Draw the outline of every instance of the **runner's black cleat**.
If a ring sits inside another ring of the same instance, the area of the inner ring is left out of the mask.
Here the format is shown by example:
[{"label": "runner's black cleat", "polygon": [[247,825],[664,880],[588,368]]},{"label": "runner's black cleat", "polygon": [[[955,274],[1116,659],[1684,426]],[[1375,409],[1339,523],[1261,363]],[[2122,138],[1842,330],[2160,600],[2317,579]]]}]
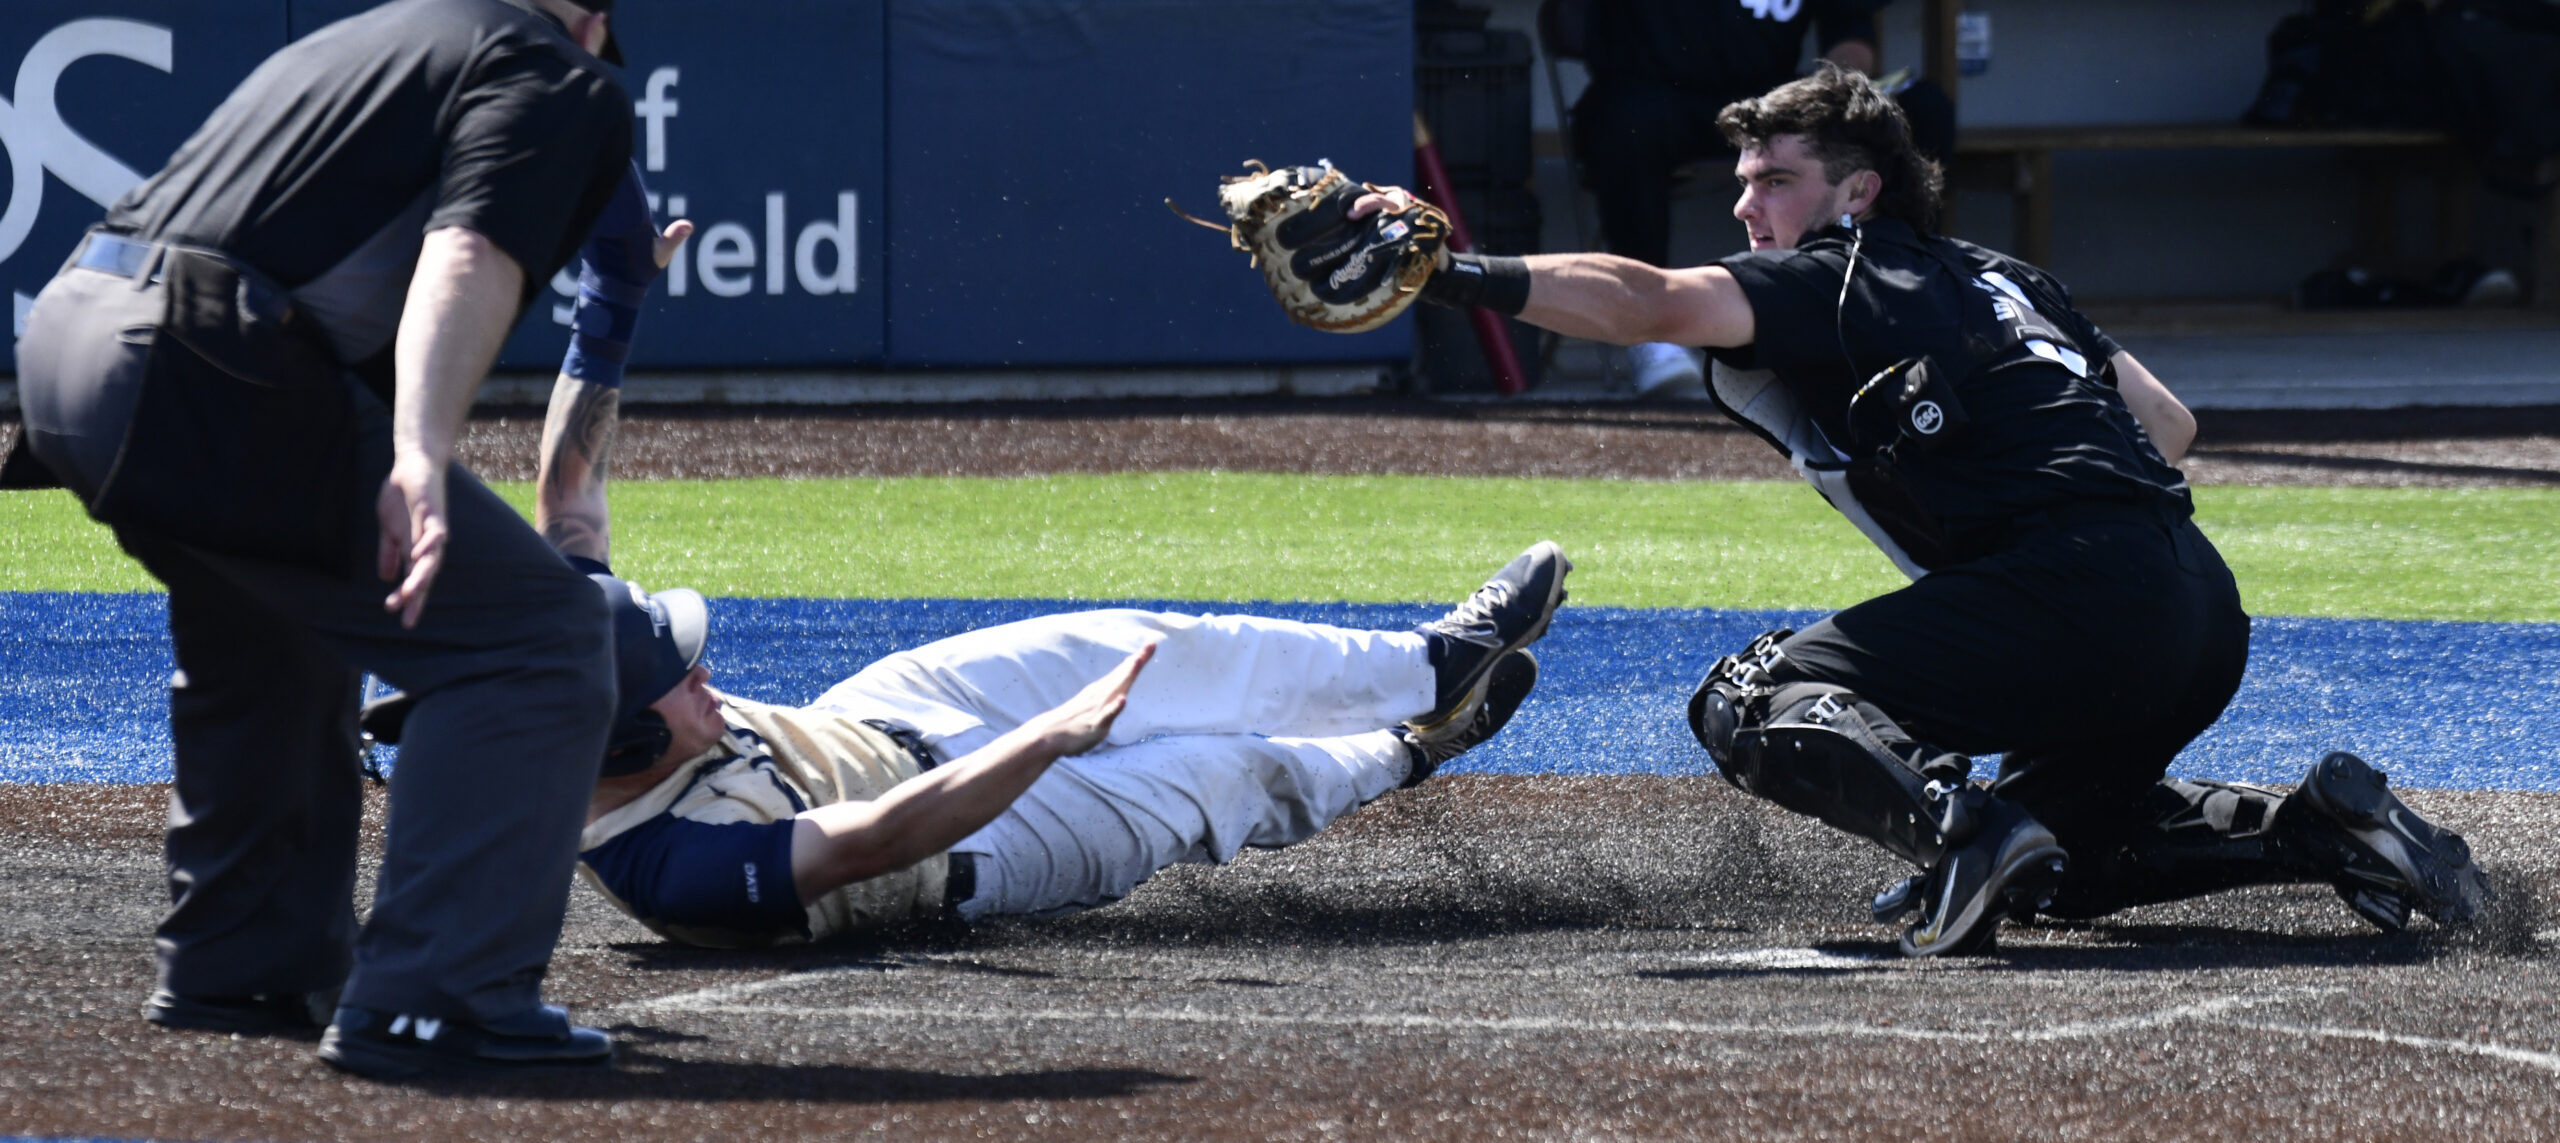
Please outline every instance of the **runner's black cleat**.
[{"label": "runner's black cleat", "polygon": [[1541,638],[1566,595],[1563,582],[1572,565],[1553,541],[1541,541],[1509,563],[1475,592],[1442,617],[1417,629],[1429,639],[1436,677],[1434,708],[1404,724],[1418,737],[1428,737],[1472,718],[1497,662]]},{"label": "runner's black cleat", "polygon": [[1413,761],[1411,770],[1402,787],[1410,788],[1429,778],[1440,765],[1491,738],[1504,727],[1536,684],[1539,666],[1531,653],[1522,649],[1504,656],[1489,674],[1469,717],[1449,722],[1427,734],[1407,728],[1399,728]]}]

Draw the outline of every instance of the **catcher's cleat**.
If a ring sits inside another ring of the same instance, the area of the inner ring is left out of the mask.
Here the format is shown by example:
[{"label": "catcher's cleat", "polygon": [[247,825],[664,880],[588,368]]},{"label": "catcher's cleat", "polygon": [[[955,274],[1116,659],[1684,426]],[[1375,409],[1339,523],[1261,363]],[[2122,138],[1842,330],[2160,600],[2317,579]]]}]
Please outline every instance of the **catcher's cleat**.
[{"label": "catcher's cleat", "polygon": [[1926,875],[1913,875],[1894,882],[1878,892],[1870,901],[1870,912],[1876,923],[1889,925],[1899,923],[1922,909],[1924,891],[1927,887]]},{"label": "catcher's cleat", "polygon": [[1412,759],[1412,768],[1402,785],[1409,789],[1430,777],[1441,764],[1490,739],[1505,726],[1537,682],[1538,666],[1532,653],[1522,649],[1503,656],[1488,674],[1486,684],[1465,718],[1451,720],[1432,732],[1424,733],[1407,728],[1400,730]]},{"label": "catcher's cleat", "polygon": [[[1920,890],[1920,921],[1905,931],[1899,942],[1900,952],[1911,957],[1978,954],[1990,950],[2001,918],[2029,916],[2049,900],[2067,868],[2068,856],[2048,829],[2020,807],[1977,791],[1968,799],[1979,826],[1969,841],[1948,851],[1930,870]],[[1889,903],[1882,896],[1870,907],[1880,914]]]},{"label": "catcher's cleat", "polygon": [[1436,682],[1434,708],[1404,724],[1416,735],[1430,737],[1452,723],[1463,722],[1475,706],[1482,702],[1486,683],[1497,661],[1541,638],[1567,594],[1562,584],[1572,565],[1552,541],[1541,541],[1509,563],[1474,593],[1441,618],[1416,629],[1430,639]]},{"label": "catcher's cleat", "polygon": [[2468,845],[2458,833],[2436,827],[2416,814],[2387,789],[2387,776],[2351,753],[2332,752],[2317,763],[2295,793],[2333,829],[2324,831],[2342,859],[2333,884],[2349,906],[2387,933],[2403,930],[2412,911],[2422,912],[2444,925],[2468,924],[2493,892],[2485,874],[2473,863]]},{"label": "catcher's cleat", "polygon": [[172,1029],[205,1031],[244,1035],[287,1035],[316,1033],[327,1024],[338,995],[336,990],[213,996],[180,994],[164,989],[155,991],[142,1009],[143,1017],[152,1025]]},{"label": "catcher's cleat", "polygon": [[573,1025],[558,1006],[545,1005],[485,1024],[383,1012],[355,1006],[340,1006],[322,1039],[319,1054],[329,1065],[368,1078],[394,1080],[443,1073],[609,1065],[613,1055],[613,1040],[601,1030]]}]

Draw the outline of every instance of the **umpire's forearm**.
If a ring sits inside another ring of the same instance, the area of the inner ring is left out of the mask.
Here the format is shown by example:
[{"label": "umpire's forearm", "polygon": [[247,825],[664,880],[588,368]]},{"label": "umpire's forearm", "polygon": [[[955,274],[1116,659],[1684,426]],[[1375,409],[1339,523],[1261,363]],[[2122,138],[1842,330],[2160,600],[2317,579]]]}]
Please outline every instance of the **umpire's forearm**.
[{"label": "umpire's forearm", "polygon": [[393,429],[395,454],[430,461],[438,471],[449,461],[464,418],[516,315],[523,281],[522,271],[513,258],[484,236],[463,227],[446,227],[426,234],[402,313],[395,351],[396,392]]},{"label": "umpire's forearm", "polygon": [[610,454],[618,422],[619,389],[578,380],[563,373],[557,377],[549,405],[540,450],[534,520],[539,531],[563,554],[609,563],[609,514],[606,490]]}]

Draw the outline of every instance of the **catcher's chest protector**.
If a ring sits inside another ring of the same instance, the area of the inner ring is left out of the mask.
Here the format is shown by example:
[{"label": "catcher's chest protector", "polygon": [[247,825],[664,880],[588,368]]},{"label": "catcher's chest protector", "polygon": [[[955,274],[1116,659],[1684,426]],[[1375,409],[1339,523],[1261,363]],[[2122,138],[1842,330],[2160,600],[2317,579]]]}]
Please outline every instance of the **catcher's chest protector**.
[{"label": "catcher's chest protector", "polygon": [[[1907,416],[1900,436],[1887,441],[1834,442],[1797,391],[1772,370],[1735,368],[1714,360],[1708,386],[1711,398],[1727,415],[1748,426],[1788,456],[1797,472],[1912,580],[1960,559],[1935,513],[1915,495],[1903,468],[1912,452],[1964,448],[1954,424],[1936,439],[1923,441]],[[1962,405],[1955,395],[1965,387],[1986,383],[2002,366],[2049,361],[2086,380],[2097,372],[2080,346],[2041,313],[2030,289],[1988,265],[1974,266],[1932,243],[1922,248],[1963,285],[1964,338],[1962,348],[1945,359],[1921,359],[1940,376],[1943,413],[1931,410],[1940,423],[1961,422]],[[1849,422],[1862,420],[1854,401]]]}]

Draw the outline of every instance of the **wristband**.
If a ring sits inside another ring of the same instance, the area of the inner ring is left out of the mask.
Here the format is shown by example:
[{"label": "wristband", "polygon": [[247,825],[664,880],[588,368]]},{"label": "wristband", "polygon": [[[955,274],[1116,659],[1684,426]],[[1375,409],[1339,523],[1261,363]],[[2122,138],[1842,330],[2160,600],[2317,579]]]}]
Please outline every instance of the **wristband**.
[{"label": "wristband", "polygon": [[642,304],[658,271],[653,252],[658,231],[636,163],[599,213],[581,253],[578,296],[573,310],[571,343],[560,368],[563,374],[593,385],[619,389]]},{"label": "wristband", "polygon": [[1431,275],[1418,295],[1421,301],[1453,308],[1485,307],[1507,316],[1517,316],[1529,301],[1531,275],[1523,257],[1452,254],[1448,265]]},{"label": "wristband", "polygon": [[639,316],[639,302],[646,297],[647,286],[616,282],[598,273],[591,261],[581,269],[579,294],[574,308],[570,344],[561,366],[561,373],[585,383],[619,389]]}]

